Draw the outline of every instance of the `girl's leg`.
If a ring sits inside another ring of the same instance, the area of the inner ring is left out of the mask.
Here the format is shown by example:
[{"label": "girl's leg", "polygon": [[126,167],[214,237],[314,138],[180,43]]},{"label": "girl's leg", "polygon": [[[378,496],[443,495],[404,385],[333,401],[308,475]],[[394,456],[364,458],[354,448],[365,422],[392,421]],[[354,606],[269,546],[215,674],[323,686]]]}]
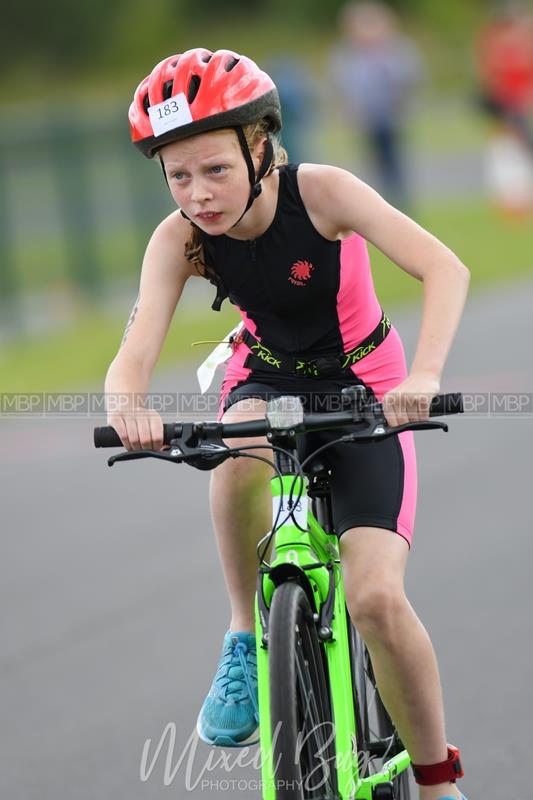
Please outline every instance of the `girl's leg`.
[{"label": "girl's leg", "polygon": [[[198,716],[197,729],[200,739],[211,745],[244,746],[258,742],[257,675],[254,611],[254,597],[258,565],[256,553],[257,543],[271,527],[271,507],[268,481],[273,471],[269,466],[247,458],[229,459],[212,472],[210,496],[213,523],[232,612],[229,631],[225,634],[222,652],[211,687]],[[236,403],[225,417],[224,421],[236,421],[253,418],[249,408],[250,402],[246,401],[248,408],[245,415]],[[248,440],[225,441],[232,447],[264,442]],[[258,400],[255,406],[258,412],[266,405]],[[269,451],[251,451],[261,454]]]},{"label": "girl's leg", "polygon": [[[228,459],[214,470],[211,477],[210,499],[213,524],[232,612],[230,627],[232,631],[254,631],[254,598],[258,566],[256,548],[258,542],[272,526],[272,509],[269,480],[273,473],[272,467],[249,458]],[[224,417],[224,422],[234,422],[248,420],[259,417],[264,414],[266,403],[260,400],[245,400],[232,406]],[[246,444],[266,444],[266,440],[225,440],[229,446],[242,446]],[[272,454],[267,449],[250,452],[268,458]]]},{"label": "girl's leg", "polygon": [[[341,556],[348,610],[351,618],[358,629],[368,648],[382,699],[399,732],[400,736],[414,763],[431,764],[443,761],[448,757],[441,686],[435,654],[429,636],[406,597],[404,590],[404,572],[409,549],[406,541],[396,533],[382,529],[359,527],[345,532],[340,539]],[[443,797],[462,797],[454,783],[446,783],[436,786],[420,787],[420,800],[436,800]]]}]

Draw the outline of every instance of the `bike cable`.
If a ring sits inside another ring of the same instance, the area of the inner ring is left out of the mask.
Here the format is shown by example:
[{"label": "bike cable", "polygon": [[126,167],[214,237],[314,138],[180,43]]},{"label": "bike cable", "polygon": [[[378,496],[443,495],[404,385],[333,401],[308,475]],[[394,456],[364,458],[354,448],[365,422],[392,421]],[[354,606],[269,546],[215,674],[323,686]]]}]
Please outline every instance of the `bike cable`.
[{"label": "bike cable", "polygon": [[[282,491],[282,475],[275,462],[261,456],[251,454],[247,451],[257,449],[267,449],[273,452],[276,451],[285,455],[292,461],[297,471],[294,481],[290,496],[292,501],[293,488],[297,479],[300,478],[302,488],[299,497],[301,497],[304,483],[304,476],[302,468],[297,458],[293,453],[278,446],[272,445],[251,445],[240,448],[229,448],[229,454],[235,454],[264,462],[273,468],[280,483],[280,487]],[[269,567],[270,566],[265,560],[265,555],[276,532],[292,515],[292,509],[281,522],[279,522],[282,511],[283,503],[283,497],[281,495],[277,513],[271,531],[259,541],[256,549],[259,562],[261,566]],[[262,551],[260,553],[260,546],[265,543]]]}]

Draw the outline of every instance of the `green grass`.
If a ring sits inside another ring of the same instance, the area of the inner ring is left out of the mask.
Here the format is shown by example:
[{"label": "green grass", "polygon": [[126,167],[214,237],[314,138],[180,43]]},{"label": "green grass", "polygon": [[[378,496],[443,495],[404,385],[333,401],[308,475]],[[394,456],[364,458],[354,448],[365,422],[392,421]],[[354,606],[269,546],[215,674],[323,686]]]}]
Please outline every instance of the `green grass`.
[{"label": "green grass", "polygon": [[[102,386],[106,370],[118,347],[129,311],[126,306],[118,319],[109,313],[87,312],[70,328],[31,340],[22,340],[7,346],[0,354],[0,384],[3,392],[72,391],[92,385]],[[428,205],[418,214],[418,221],[451,247],[471,270],[473,291],[489,284],[504,284],[514,279],[528,276],[533,279],[533,229],[532,225],[506,222],[480,201],[455,201]],[[189,361],[200,363],[214,345],[192,348],[190,343],[196,340],[219,339],[235,324],[236,311],[226,302],[220,315],[210,312],[207,304],[194,313],[190,309],[177,314],[170,331],[159,363],[162,367]],[[402,303],[421,300],[421,285],[390,263],[386,258],[372,248],[373,269],[377,292],[383,307],[389,312]]]},{"label": "green grass", "polygon": [[85,273],[88,280],[94,280],[94,253],[100,272],[105,271],[105,279],[133,279],[138,270],[142,260],[142,248],[148,243],[149,233],[134,238],[131,224],[124,223],[108,230],[100,230],[97,238],[87,242],[87,251],[83,252],[83,241],[78,239],[76,250],[72,252],[69,248],[71,244],[58,231],[47,231],[37,238],[29,237],[20,243],[15,251],[14,266],[18,290],[23,292],[48,289],[56,285],[60,287],[70,280],[76,280],[73,265],[79,263],[78,272]]},{"label": "green grass", "polygon": [[488,124],[486,119],[475,106],[473,99],[462,94],[449,97],[428,95],[423,102],[414,107],[406,131],[406,142],[410,150],[417,153],[424,152],[438,154],[464,152],[486,147]]},{"label": "green grass", "polygon": [[475,289],[488,283],[500,282],[505,283],[514,276],[533,276],[533,220],[517,220],[505,219],[495,210],[480,201],[456,201],[441,205],[427,206],[420,215],[419,222],[447,244],[463,261],[472,272],[472,287]]},{"label": "green grass", "polygon": [[[74,391],[92,385],[103,386],[106,370],[117,352],[130,309],[124,308],[123,320],[119,320],[114,316],[94,312],[87,314],[69,329],[55,332],[36,341],[31,339],[18,341],[0,352],[0,386],[4,392]],[[221,338],[235,323],[235,311],[230,304],[225,304],[224,312],[217,314],[202,311],[193,316],[187,312],[172,324],[158,366],[169,365],[178,361],[196,360],[200,363],[215,345],[192,347],[191,342]]]},{"label": "green grass", "polygon": [[[126,14],[120,12],[114,25],[103,25],[96,59],[93,48],[83,48],[83,41],[92,33],[82,25],[77,38],[81,44],[82,59],[74,58],[65,42],[65,48],[54,47],[57,37],[43,31],[44,47],[30,47],[31,33],[23,32],[26,49],[6,47],[7,67],[0,76],[0,94],[4,102],[34,101],[45,95],[48,99],[64,101],[82,96],[102,98],[123,91],[129,96],[136,82],[167,54],[180,52],[200,44],[211,49],[222,47],[244,53],[262,64],[277,54],[291,54],[303,59],[316,74],[320,74],[332,46],[338,39],[337,11],[342,2],[305,1],[286,3],[279,0],[267,0],[260,3],[191,3],[154,0],[147,15],[144,0],[129,0]],[[472,40],[486,14],[485,3],[454,0],[444,3],[417,0],[394,3],[401,15],[401,26],[419,43],[433,84],[448,86],[462,83],[472,70]],[[84,17],[72,10],[73,26]]]},{"label": "green grass", "polygon": [[[404,130],[404,139],[407,150],[412,153],[414,157],[424,153],[435,156],[484,150],[490,130],[487,121],[474,107],[473,102],[462,96],[441,96],[437,98],[427,94],[424,98],[413,106]],[[310,142],[312,146],[312,152],[318,154],[316,159],[342,166],[367,158],[367,147],[362,129],[347,125],[336,105],[331,101],[327,108],[327,125],[310,129]]]},{"label": "green grass", "polygon": [[[533,227],[532,222],[507,220],[481,200],[455,200],[425,205],[416,216],[417,221],[451,248],[471,271],[471,291],[489,284],[500,283],[504,284],[516,277],[533,276]],[[379,252],[372,248],[372,259],[376,289],[383,303],[406,302],[420,295],[417,284],[408,275],[397,269]]]}]

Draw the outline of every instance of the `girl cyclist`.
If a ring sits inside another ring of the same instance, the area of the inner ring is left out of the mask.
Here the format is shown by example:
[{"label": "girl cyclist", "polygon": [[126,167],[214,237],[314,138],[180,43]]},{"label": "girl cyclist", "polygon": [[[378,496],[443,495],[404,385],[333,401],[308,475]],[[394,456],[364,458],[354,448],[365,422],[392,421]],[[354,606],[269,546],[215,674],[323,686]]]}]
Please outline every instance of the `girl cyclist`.
[{"label": "girl cyclist", "polygon": [[[363,383],[385,404],[387,421],[394,426],[427,417],[429,400],[439,391],[440,376],[463,309],[470,273],[451,251],[351,174],[333,166],[309,164],[289,165],[275,137],[281,126],[279,99],[274,82],[249,59],[229,51],[196,49],[163,60],[137,88],[129,114],[132,139],[145,156],[158,158],[178,209],[161,222],[152,236],[144,257],[139,296],[119,351],[107,373],[106,392],[143,397],[186,280],[201,274],[217,285],[216,307],[226,294],[239,309],[246,327],[234,344],[222,387],[220,415],[228,422],[263,414],[267,398],[283,394],[303,395],[308,410],[340,396],[343,387]],[[454,782],[459,770],[457,751],[446,744],[441,688],[434,651],[427,634],[404,594],[403,578],[413,530],[416,496],[416,468],[412,432],[369,446],[331,448],[326,452],[334,475],[332,489],[349,613],[369,648],[381,695],[413,762],[422,800],[463,798]],[[238,746],[258,741],[257,689],[253,605],[257,564],[255,546],[270,526],[268,480],[270,473],[258,462],[231,458],[212,472],[211,488],[212,517],[232,611],[219,665],[198,719],[198,733],[206,743]],[[408,373],[399,336],[380,308],[374,293],[365,240],[371,241],[396,264],[424,284],[423,318],[414,360]],[[127,411],[107,417],[127,449],[162,448],[162,418],[133,401]]]}]

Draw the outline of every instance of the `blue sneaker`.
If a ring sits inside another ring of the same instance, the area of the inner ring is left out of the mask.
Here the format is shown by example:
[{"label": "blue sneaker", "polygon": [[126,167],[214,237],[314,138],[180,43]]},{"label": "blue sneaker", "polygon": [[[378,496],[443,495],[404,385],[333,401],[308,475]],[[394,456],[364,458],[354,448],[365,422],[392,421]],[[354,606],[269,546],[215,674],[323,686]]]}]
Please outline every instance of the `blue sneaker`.
[{"label": "blue sneaker", "polygon": [[[455,800],[455,798],[453,798],[450,796],[447,796],[439,798],[439,800]],[[466,796],[463,793],[462,796],[462,800],[467,800]]]},{"label": "blue sneaker", "polygon": [[257,678],[257,666],[255,634],[244,632],[236,632],[228,631],[225,636],[222,655],[212,685],[198,717],[197,730],[200,739],[210,745],[236,747],[253,745],[259,741],[259,724]]}]

